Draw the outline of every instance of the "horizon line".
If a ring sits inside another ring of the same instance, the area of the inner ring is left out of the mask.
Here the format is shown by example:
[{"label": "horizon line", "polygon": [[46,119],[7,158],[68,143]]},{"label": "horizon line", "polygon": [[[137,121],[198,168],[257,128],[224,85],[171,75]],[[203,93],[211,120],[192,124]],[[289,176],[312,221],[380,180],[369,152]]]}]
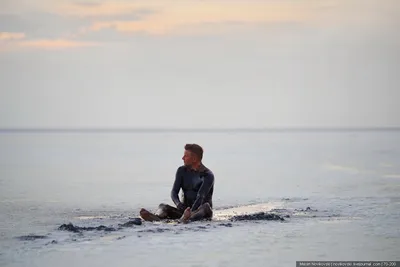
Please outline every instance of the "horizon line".
[{"label": "horizon line", "polygon": [[177,132],[175,133],[184,132],[204,132],[215,133],[222,132],[220,133],[229,132],[320,132],[339,131],[343,132],[350,131],[400,131],[400,126],[395,126],[389,127],[386,127],[261,127],[257,128],[249,127],[227,127],[215,128],[203,127],[199,128],[181,127],[92,127],[88,128],[82,127],[68,127],[64,128],[52,127],[26,127],[4,128],[0,128],[0,133],[24,133],[22,132],[31,133],[38,132],[47,133],[63,133],[74,132],[78,133],[113,132],[117,133],[120,132],[142,133],[161,132]]}]

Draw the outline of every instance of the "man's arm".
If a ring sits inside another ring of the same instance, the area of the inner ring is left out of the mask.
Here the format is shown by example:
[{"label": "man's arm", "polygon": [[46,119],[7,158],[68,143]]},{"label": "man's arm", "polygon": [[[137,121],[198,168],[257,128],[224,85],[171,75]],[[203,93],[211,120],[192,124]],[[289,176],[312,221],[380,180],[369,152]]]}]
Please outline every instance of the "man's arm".
[{"label": "man's arm", "polygon": [[191,211],[194,211],[198,209],[200,205],[202,205],[206,196],[210,190],[214,183],[214,177],[213,173],[207,173],[203,179],[203,183],[201,186],[197,195],[197,197],[191,209]]},{"label": "man's arm", "polygon": [[178,209],[183,208],[183,203],[181,203],[181,202],[178,195],[182,185],[182,181],[181,168],[178,168],[177,173],[176,171],[175,179],[171,192],[171,198],[172,200],[178,208]]}]

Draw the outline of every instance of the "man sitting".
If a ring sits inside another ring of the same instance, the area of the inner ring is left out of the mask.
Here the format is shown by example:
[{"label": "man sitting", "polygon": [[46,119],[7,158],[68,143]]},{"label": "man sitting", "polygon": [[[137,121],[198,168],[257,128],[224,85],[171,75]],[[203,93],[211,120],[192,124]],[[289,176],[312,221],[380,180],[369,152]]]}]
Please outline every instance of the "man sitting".
[{"label": "man sitting", "polygon": [[[181,222],[186,223],[190,221],[195,221],[205,219],[211,219],[213,215],[212,206],[212,199],[214,188],[214,175],[212,171],[203,165],[202,161],[203,155],[203,151],[202,147],[196,144],[186,144],[182,159],[185,165],[178,167],[171,192],[171,198],[176,207],[171,206],[167,204],[161,203],[158,208],[157,212],[153,214],[144,209],[140,209],[140,216],[147,221],[159,221],[163,219],[180,219]],[[178,195],[181,188],[183,192],[183,198],[181,202]]]}]

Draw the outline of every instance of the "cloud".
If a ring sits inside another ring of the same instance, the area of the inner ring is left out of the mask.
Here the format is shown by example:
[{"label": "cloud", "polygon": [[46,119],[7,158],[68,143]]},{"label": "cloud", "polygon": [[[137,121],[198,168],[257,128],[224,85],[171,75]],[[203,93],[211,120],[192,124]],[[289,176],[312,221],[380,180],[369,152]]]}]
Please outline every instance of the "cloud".
[{"label": "cloud", "polygon": [[118,41],[123,42],[140,35],[163,35],[172,34],[187,35],[220,34],[230,32],[245,32],[251,28],[262,27],[269,23],[284,22],[295,22],[307,19],[311,16],[305,5],[291,2],[280,3],[272,2],[230,2],[232,3],[188,1],[178,3],[174,1],[163,1],[105,2],[54,3],[44,10],[21,14],[0,14],[0,31],[24,32],[29,39],[49,40],[68,40],[113,42]]},{"label": "cloud", "polygon": [[43,12],[32,12],[34,13],[20,14],[0,14],[0,52],[7,52],[31,49],[49,50],[94,46],[100,45],[99,43],[88,40],[79,40],[73,38],[77,31],[79,29],[90,24],[90,20],[82,18],[75,18]]},{"label": "cloud", "polygon": [[[183,1],[161,0],[148,1],[140,0],[132,1],[100,0],[91,2],[83,0],[84,1],[72,3],[68,1],[54,2],[45,9],[31,13],[17,14],[0,14],[0,32],[23,32],[32,39],[39,40],[72,40],[76,43],[86,43],[82,41],[123,42],[129,42],[130,38],[136,38],[142,35],[152,35],[156,36],[171,35],[191,36],[252,33],[263,34],[269,33],[273,30],[283,34],[287,28],[291,29],[298,28],[298,32],[292,30],[291,34],[301,34],[310,32],[310,28],[321,28],[319,34],[329,36],[342,32],[334,27],[340,28],[341,23],[349,23],[355,17],[350,11],[350,4],[339,4],[334,0],[320,1],[296,1],[292,0],[280,1],[199,1],[191,0]],[[381,35],[372,37],[376,40],[382,40]],[[363,6],[363,14],[368,14]],[[338,13],[343,14],[338,21]],[[366,27],[365,31],[370,33]]]},{"label": "cloud", "polygon": [[76,2],[72,4],[76,6],[81,6],[96,7],[102,5],[102,3],[98,2]]},{"label": "cloud", "polygon": [[25,34],[23,33],[7,32],[0,32],[0,41],[4,41],[17,40],[23,39],[25,38]]},{"label": "cloud", "polygon": [[25,37],[25,33],[15,32],[0,32],[0,52],[3,52],[13,50],[15,49],[15,44],[19,41],[24,39]]},{"label": "cloud", "polygon": [[82,3],[69,3],[61,5],[53,11],[57,14],[69,16],[82,17],[110,17],[122,15],[136,14],[140,14],[145,15],[154,11],[153,7],[158,6],[153,4],[145,2],[134,2],[136,3],[118,2],[92,3],[80,2]]},{"label": "cloud", "polygon": [[[0,14],[0,32],[23,32],[30,38],[48,39],[67,38],[76,37],[74,38],[82,37],[82,34],[88,31],[82,30],[89,28],[94,23],[92,18],[82,17],[74,17],[63,15],[44,12],[40,12],[38,13],[28,13],[23,15],[13,14]],[[120,21],[135,21],[140,19],[141,14],[132,13],[128,13],[130,14],[107,16],[100,16],[95,19],[102,20],[112,20],[117,19]]]},{"label": "cloud", "polygon": [[[5,40],[12,41],[9,39],[23,38],[36,41],[39,40],[77,40],[66,45],[68,46],[74,44],[88,44],[82,41],[92,41],[91,39],[86,37],[87,30],[94,22],[92,17],[86,17],[63,14],[58,14],[51,11],[41,10],[43,11],[35,11],[22,14],[6,14],[0,14],[0,32],[2,32],[2,36],[0,40]],[[136,12],[132,11],[127,11],[123,14],[112,14],[100,13],[99,16],[96,16],[96,20],[106,20],[106,21],[118,19],[120,21],[134,21],[139,20],[142,15],[149,13],[149,10],[140,10]],[[1,44],[1,50],[4,51],[15,50],[17,47],[12,48],[12,44],[7,44],[7,50],[4,43]],[[88,8],[93,8],[99,5],[87,5]],[[13,33],[23,33],[23,35],[18,35]],[[57,46],[63,42],[57,41]],[[124,36],[121,36],[120,40],[124,40]],[[108,41],[108,38],[103,38],[107,41]]]},{"label": "cloud", "polygon": [[83,19],[67,17],[49,13],[41,12],[37,13],[29,13],[22,15],[0,15],[0,31],[10,32],[8,31],[17,32],[24,32],[30,38],[44,38],[48,39],[59,38],[65,35],[73,33],[77,31],[77,29],[90,25],[91,21]]},{"label": "cloud", "polygon": [[25,32],[26,29],[29,28],[30,24],[26,22],[24,17],[18,15],[12,14],[0,14],[0,32],[6,31],[7,32]]},{"label": "cloud", "polygon": [[51,50],[54,49],[73,48],[84,47],[99,46],[99,43],[90,42],[86,42],[64,39],[32,39],[34,40],[26,39],[25,33],[18,33],[0,32],[0,52],[5,52],[14,51],[26,48],[43,49]]},{"label": "cloud", "polygon": [[40,40],[29,40],[17,43],[18,46],[23,47],[28,47],[46,49],[54,49],[67,48],[88,47],[95,46],[99,46],[99,44],[98,43],[77,41],[64,39],[44,39]]},{"label": "cloud", "polygon": [[[202,2],[198,1],[178,2],[153,2],[153,4],[147,6],[139,3],[133,4],[112,3],[95,6],[73,6],[62,11],[67,14],[81,16],[93,16],[95,21],[81,32],[98,31],[105,29],[113,29],[119,32],[128,33],[143,33],[159,35],[162,34],[195,34],[201,32],[209,32],[225,30],[251,24],[257,25],[261,24],[304,21],[312,17],[307,5],[285,2],[281,3],[273,2],[252,2],[248,3],[240,2],[223,3],[219,2]],[[135,10],[146,10],[139,19],[132,21],[119,19],[117,15],[122,15]],[[100,17],[106,15],[115,17],[115,19],[101,19]],[[168,6],[164,3],[170,3]]]}]

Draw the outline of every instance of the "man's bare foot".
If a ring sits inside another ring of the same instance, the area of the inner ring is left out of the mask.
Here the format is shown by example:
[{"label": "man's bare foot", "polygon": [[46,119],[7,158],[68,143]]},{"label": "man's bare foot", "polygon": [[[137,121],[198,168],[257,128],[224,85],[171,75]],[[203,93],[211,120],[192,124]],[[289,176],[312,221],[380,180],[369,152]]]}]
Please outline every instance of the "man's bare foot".
[{"label": "man's bare foot", "polygon": [[140,215],[143,220],[152,222],[155,221],[160,221],[160,218],[154,214],[150,213],[150,212],[143,208],[140,211]]},{"label": "man's bare foot", "polygon": [[190,207],[189,207],[187,208],[186,208],[181,218],[181,220],[183,223],[187,223],[189,221],[191,214]]}]

